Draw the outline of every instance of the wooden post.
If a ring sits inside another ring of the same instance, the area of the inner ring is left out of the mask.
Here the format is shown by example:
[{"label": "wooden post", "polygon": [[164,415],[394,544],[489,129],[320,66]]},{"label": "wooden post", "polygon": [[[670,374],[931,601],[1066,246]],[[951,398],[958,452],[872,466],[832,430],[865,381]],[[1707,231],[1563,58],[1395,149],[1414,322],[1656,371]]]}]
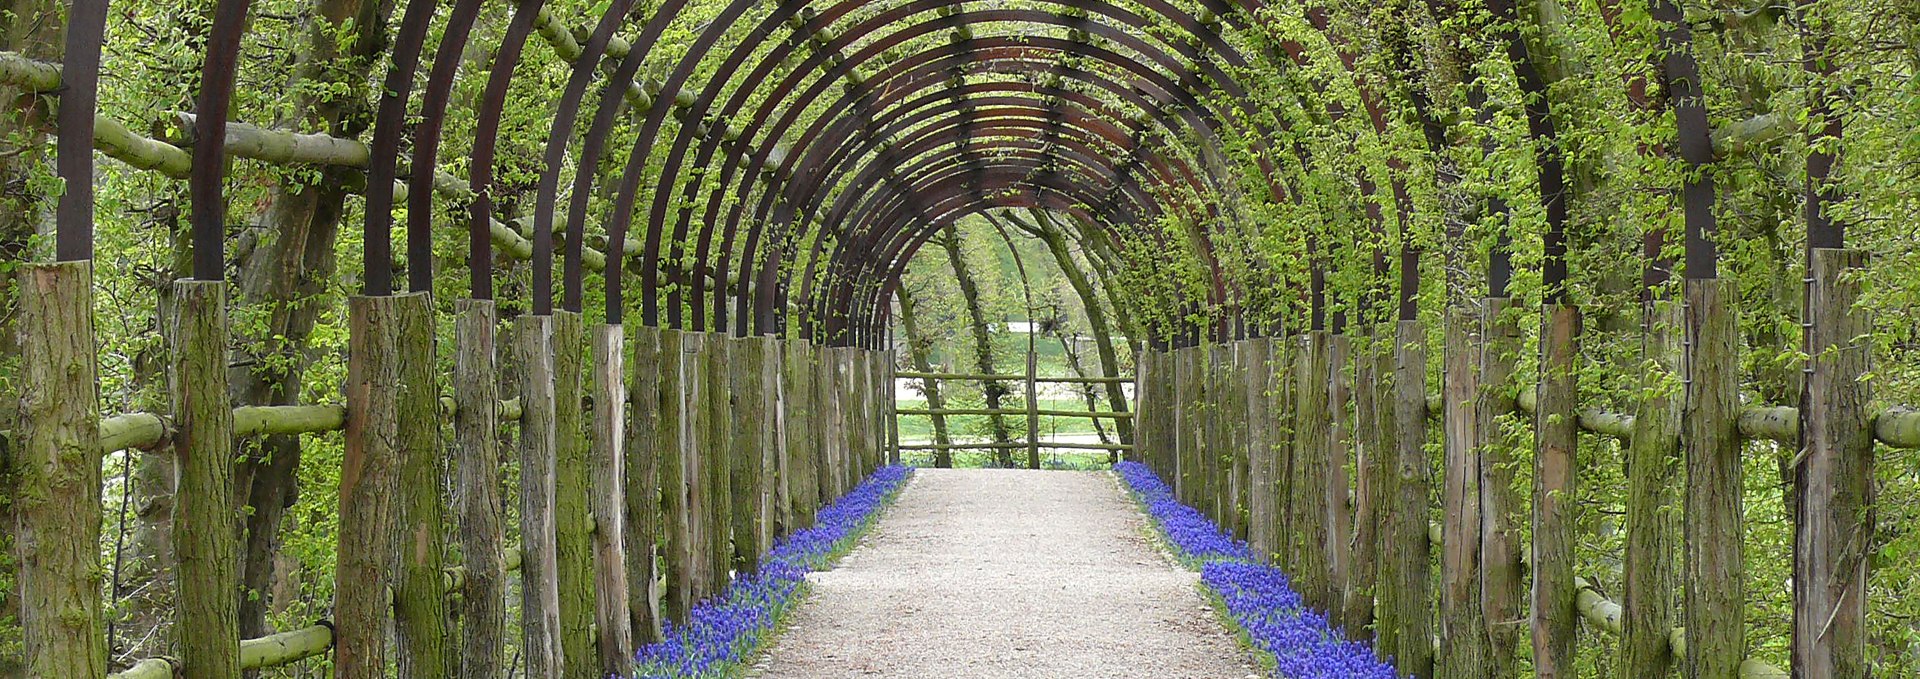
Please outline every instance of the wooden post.
[{"label": "wooden post", "polygon": [[1294,471],[1295,521],[1291,538],[1293,546],[1292,564],[1298,589],[1309,606],[1317,611],[1330,612],[1334,603],[1329,540],[1331,527],[1329,518],[1333,510],[1329,503],[1331,476],[1328,468],[1331,462],[1331,417],[1329,412],[1330,378],[1328,373],[1329,333],[1317,330],[1306,333],[1296,366],[1298,373],[1294,437],[1296,462]]},{"label": "wooden post", "polygon": [[785,426],[783,430],[788,466],[786,481],[792,495],[792,519],[787,532],[812,526],[820,502],[821,481],[814,428],[818,420],[813,415],[812,397],[815,390],[813,382],[813,352],[811,343],[805,340],[785,340],[783,354],[785,368],[782,405]]},{"label": "wooden post", "polygon": [[[685,350],[681,330],[659,329],[650,332],[658,337],[658,413],[655,438],[659,459],[657,465],[661,502],[659,515],[661,531],[664,535],[662,561],[666,570],[662,606],[665,621],[686,625],[694,598],[695,567],[689,490],[690,482],[687,435],[689,430],[685,378]],[[636,365],[636,370],[644,370],[644,366]]]},{"label": "wooden post", "polygon": [[1231,363],[1225,375],[1223,388],[1228,396],[1225,413],[1221,414],[1228,427],[1229,448],[1231,455],[1230,498],[1229,517],[1235,539],[1247,541],[1249,525],[1249,477],[1248,420],[1242,414],[1247,412],[1248,395],[1247,340],[1240,340],[1231,344]]},{"label": "wooden post", "polygon": [[1229,454],[1224,439],[1222,404],[1222,375],[1226,369],[1227,346],[1223,343],[1211,342],[1204,346],[1201,356],[1199,413],[1202,420],[1199,450],[1201,456],[1200,467],[1203,471],[1203,485],[1200,499],[1202,511],[1218,525],[1230,531],[1225,514],[1226,489],[1221,458]]},{"label": "wooden post", "polygon": [[814,428],[813,444],[818,462],[819,505],[823,507],[840,497],[840,456],[843,449],[839,434],[841,404],[835,388],[835,360],[838,350],[834,347],[822,345],[813,348],[811,364],[813,392],[811,399]]},{"label": "wooden post", "polygon": [[1811,251],[1806,332],[1809,359],[1801,407],[1801,448],[1804,458],[1794,478],[1798,501],[1795,519],[1793,675],[1810,679],[1863,679],[1872,673],[1867,661],[1866,585],[1874,528],[1874,442],[1870,418],[1868,384],[1861,379],[1868,366],[1868,345],[1863,338],[1872,330],[1865,313],[1855,308],[1861,292],[1856,276],[1866,267],[1865,251],[1819,248]]},{"label": "wooden post", "polygon": [[[400,440],[402,362],[421,358],[402,356],[406,324],[411,320],[394,297],[350,297],[349,302],[350,341],[346,400],[349,412],[345,434],[346,448],[339,489],[340,525],[337,544],[334,675],[348,679],[373,679],[385,676],[387,664],[387,631],[394,580],[390,568],[397,545],[392,534],[396,511],[397,475],[404,444]],[[177,506],[182,518],[205,511]],[[182,334],[186,334],[184,312],[181,316]],[[180,541],[180,525],[176,522],[176,541]],[[224,396],[219,398],[221,409],[226,407]],[[217,530],[229,531],[224,521]]]},{"label": "wooden post", "polygon": [[1293,542],[1296,526],[1297,496],[1296,467],[1297,453],[1301,448],[1295,441],[1297,421],[1299,373],[1298,358],[1302,353],[1302,337],[1296,335],[1275,340],[1270,361],[1269,399],[1276,425],[1273,440],[1276,450],[1272,464],[1274,485],[1272,492],[1275,504],[1269,541],[1274,551],[1274,565],[1291,572],[1295,563]]},{"label": "wooden post", "polygon": [[1257,337],[1244,341],[1243,377],[1245,400],[1244,417],[1247,423],[1248,481],[1248,523],[1247,538],[1252,552],[1263,562],[1269,561],[1272,550],[1273,498],[1273,441],[1271,405],[1268,391],[1272,342],[1269,338]]},{"label": "wooden post", "polygon": [[888,349],[880,353],[882,377],[880,388],[880,394],[883,400],[888,445],[887,452],[887,462],[891,465],[899,465],[900,461],[897,392],[896,388],[897,380],[896,374],[897,370],[896,358],[892,350]]},{"label": "wooden post", "polygon": [[1580,317],[1577,308],[1566,304],[1545,304],[1540,343],[1540,365],[1534,417],[1535,444],[1533,489],[1531,562],[1533,567],[1530,631],[1537,679],[1572,679],[1578,675],[1574,665],[1577,634],[1576,588],[1573,567],[1576,551],[1577,416],[1578,396],[1576,379]]},{"label": "wooden post", "polygon": [[1502,421],[1514,411],[1513,370],[1520,344],[1519,327],[1509,313],[1511,299],[1504,297],[1485,298],[1480,325],[1483,330],[1474,426],[1481,524],[1479,535],[1480,567],[1480,616],[1486,628],[1488,668],[1494,677],[1512,677],[1523,628],[1517,623],[1527,615],[1522,609],[1522,538],[1519,530],[1526,514],[1514,485],[1517,465],[1510,442],[1502,434]]},{"label": "wooden post", "polygon": [[[435,326],[430,295],[422,292],[367,300],[383,309],[369,312],[370,321],[391,329],[391,343],[373,350],[391,353],[393,358],[368,358],[396,362],[398,383],[370,382],[371,391],[361,394],[370,407],[348,416],[351,423],[358,415],[371,421],[362,422],[361,435],[380,437],[395,433],[397,470],[398,528],[393,537],[399,565],[393,593],[399,676],[421,679],[449,678],[443,554],[444,538],[441,464],[439,387],[434,365]],[[379,421],[382,416],[395,418],[391,424]]]},{"label": "wooden post", "polygon": [[[93,318],[92,263],[76,261],[23,266],[19,286],[21,357],[20,434],[16,548],[19,557],[18,592],[25,599],[20,608],[27,676],[100,679],[106,675],[107,653],[101,605],[100,528],[101,524],[102,452],[99,442],[98,369]],[[173,341],[173,391],[178,409],[180,478],[175,507],[192,504],[192,515],[175,514],[182,648],[204,654],[190,658],[209,678],[238,677],[237,573],[237,525],[232,503],[231,409],[226,402],[224,282],[179,281],[174,286],[179,304]]]},{"label": "wooden post", "polygon": [[762,357],[759,373],[760,392],[764,395],[764,425],[760,431],[756,449],[760,453],[759,502],[756,540],[762,555],[770,549],[789,521],[789,494],[785,485],[784,423],[781,414],[781,386],[782,364],[781,343],[769,334],[748,338],[760,346]]},{"label": "wooden post", "polygon": [[1351,339],[1343,334],[1330,335],[1325,360],[1328,379],[1327,480],[1325,485],[1326,533],[1322,542],[1327,553],[1329,574],[1328,589],[1330,595],[1327,612],[1330,622],[1344,631],[1351,638],[1357,638],[1362,630],[1346,614],[1346,601],[1357,597],[1352,591],[1352,557],[1353,519],[1347,462],[1352,453],[1351,430],[1348,418],[1352,390],[1348,363],[1352,354]]},{"label": "wooden post", "polygon": [[707,595],[719,595],[731,580],[733,545],[732,463],[733,394],[730,388],[728,366],[733,349],[724,333],[707,333],[703,341],[702,366],[702,387],[706,406],[702,409],[705,445],[701,450],[707,502],[707,564],[711,587]]},{"label": "wooden post", "polygon": [[686,498],[685,511],[688,539],[691,597],[685,602],[690,608],[719,590],[712,577],[710,486],[705,471],[712,458],[707,438],[711,429],[711,409],[707,394],[709,390],[705,361],[707,335],[693,331],[678,331],[681,353],[679,398],[683,415],[678,436]]},{"label": "wooden post", "polygon": [[584,329],[578,312],[558,310],[553,313],[554,419],[556,438],[554,514],[563,676],[567,679],[599,679],[593,628],[595,613],[594,575],[589,497],[592,481],[581,402],[586,393],[583,384]]},{"label": "wooden post", "polygon": [[731,437],[730,451],[731,467],[728,477],[730,487],[733,545],[730,562],[735,570],[743,575],[753,573],[765,548],[760,542],[760,482],[763,472],[764,437],[769,426],[763,378],[765,356],[764,345],[755,338],[722,338],[728,345],[727,386],[733,397],[731,415],[725,425]]},{"label": "wooden post", "polygon": [[1685,282],[1687,331],[1686,356],[1687,403],[1681,432],[1687,461],[1685,613],[1687,678],[1698,679],[1735,676],[1745,655],[1742,473],[1736,420],[1739,409],[1736,298],[1733,282],[1719,279],[1689,279]]},{"label": "wooden post", "polygon": [[1394,440],[1383,442],[1392,458],[1392,474],[1387,478],[1389,499],[1384,508],[1375,645],[1377,654],[1395,659],[1398,672],[1423,679],[1434,676],[1433,621],[1431,591],[1431,547],[1428,528],[1432,473],[1425,448],[1427,428],[1425,331],[1417,320],[1401,320],[1396,323],[1393,353],[1391,421],[1383,423],[1390,428]]},{"label": "wooden post", "polygon": [[1478,452],[1483,439],[1475,407],[1481,391],[1479,364],[1482,346],[1478,314],[1463,308],[1452,308],[1446,324],[1443,396],[1444,456],[1442,507],[1441,597],[1439,611],[1441,655],[1436,674],[1444,679],[1466,679],[1488,676],[1486,629],[1481,611],[1479,558],[1481,529]]},{"label": "wooden post", "polygon": [[1353,530],[1350,578],[1346,592],[1343,620],[1350,638],[1365,638],[1366,628],[1372,624],[1379,547],[1381,508],[1387,500],[1382,493],[1387,469],[1381,449],[1383,421],[1381,403],[1391,394],[1381,389],[1384,351],[1384,343],[1375,328],[1362,352],[1354,354],[1352,362],[1352,398],[1354,413],[1353,443],[1355,463]]},{"label": "wooden post", "polygon": [[1040,465],[1039,426],[1037,381],[1037,354],[1033,351],[1028,351],[1026,357],[1025,388],[1027,436],[1028,442],[1028,468],[1037,470]]},{"label": "wooden post", "polygon": [[1189,478],[1193,471],[1194,421],[1192,414],[1191,402],[1193,397],[1192,347],[1180,347],[1171,351],[1172,382],[1169,391],[1168,404],[1171,410],[1169,440],[1172,445],[1172,462],[1169,479],[1177,499],[1190,505],[1193,485]]},{"label": "wooden post", "polygon": [[672,458],[663,451],[659,430],[663,407],[661,387],[663,366],[659,329],[637,325],[628,346],[631,381],[627,404],[623,500],[625,504],[624,531],[625,566],[628,591],[627,613],[629,629],[636,644],[656,643],[663,638],[659,602],[656,544],[664,523],[661,516],[661,461]]},{"label": "wooden post", "polygon": [[553,352],[555,335],[553,317],[528,314],[515,319],[515,360],[520,372],[521,429],[520,448],[521,624],[523,633],[519,651],[526,660],[527,679],[560,679],[562,657],[555,529],[556,470],[555,389]]},{"label": "wooden post", "polygon": [[592,409],[591,435],[587,453],[590,492],[588,507],[593,523],[592,542],[592,589],[595,599],[593,622],[598,663],[598,677],[627,675],[635,652],[630,615],[625,491],[627,458],[625,448],[627,401],[624,360],[624,328],[619,325],[596,325],[591,342],[592,362],[590,390],[586,392]]},{"label": "wooden post", "polygon": [[1668,300],[1653,300],[1644,305],[1642,396],[1635,413],[1634,427],[1627,451],[1626,543],[1624,557],[1621,679],[1670,675],[1676,663],[1668,637],[1674,627],[1682,519],[1678,489],[1683,477],[1679,440],[1685,397],[1681,374],[1682,359],[1679,335],[1684,322],[1681,305]]},{"label": "wooden post", "polygon": [[505,675],[505,611],[506,584],[500,484],[499,429],[495,334],[496,326],[495,303],[491,300],[464,299],[456,301],[455,341],[454,414],[457,538],[464,585],[454,604],[461,635],[456,655],[458,676],[474,679],[502,679]]}]

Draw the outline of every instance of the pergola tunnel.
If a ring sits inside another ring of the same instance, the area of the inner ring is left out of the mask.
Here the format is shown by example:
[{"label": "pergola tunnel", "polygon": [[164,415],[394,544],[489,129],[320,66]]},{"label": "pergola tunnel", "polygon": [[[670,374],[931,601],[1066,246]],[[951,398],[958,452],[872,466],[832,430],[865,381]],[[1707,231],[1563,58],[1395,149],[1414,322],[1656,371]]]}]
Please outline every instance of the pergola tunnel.
[{"label": "pergola tunnel", "polygon": [[[1920,241],[1911,224],[1920,207],[1920,11],[1902,0],[1386,0],[1371,3],[1246,0],[403,0],[0,0],[0,393],[0,654],[0,679],[740,676],[771,656],[774,676],[836,673],[770,651],[882,643],[892,625],[863,638],[820,634],[818,599],[893,587],[932,545],[1020,538],[950,565],[986,573],[1027,562],[1100,564],[1114,579],[1026,619],[1146,626],[1124,656],[1141,677],[1256,669],[1279,677],[1843,679],[1920,675],[1920,411]],[[879,556],[820,580],[861,539]],[[1142,525],[1168,559],[1129,552]],[[1162,604],[1199,624],[1153,623]],[[947,607],[995,598],[962,588]]]}]

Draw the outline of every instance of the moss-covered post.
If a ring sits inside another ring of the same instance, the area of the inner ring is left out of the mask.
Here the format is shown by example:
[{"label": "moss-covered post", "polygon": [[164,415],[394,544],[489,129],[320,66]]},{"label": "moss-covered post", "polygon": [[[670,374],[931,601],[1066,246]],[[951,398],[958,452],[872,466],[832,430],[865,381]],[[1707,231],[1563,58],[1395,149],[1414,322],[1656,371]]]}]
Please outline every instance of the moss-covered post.
[{"label": "moss-covered post", "polygon": [[1343,617],[1348,635],[1361,638],[1372,622],[1378,567],[1381,510],[1385,503],[1382,480],[1387,474],[1382,448],[1383,432],[1381,403],[1391,395],[1381,388],[1384,383],[1381,372],[1384,343],[1377,327],[1371,327],[1363,349],[1355,351],[1351,365],[1351,389],[1353,408],[1354,505],[1350,580],[1346,592]]},{"label": "moss-covered post", "polygon": [[1679,336],[1684,321],[1680,305],[1670,300],[1650,300],[1645,304],[1642,349],[1643,378],[1627,455],[1626,540],[1624,558],[1621,679],[1670,675],[1677,663],[1667,637],[1675,626],[1682,517],[1679,490],[1683,477],[1679,439],[1685,398],[1681,376],[1681,346]]},{"label": "moss-covered post", "polygon": [[1488,641],[1487,667],[1496,678],[1513,676],[1522,627],[1515,622],[1524,618],[1521,593],[1523,586],[1520,525],[1525,516],[1520,497],[1513,487],[1517,467],[1512,447],[1502,434],[1502,422],[1514,411],[1513,370],[1521,339],[1519,328],[1512,315],[1510,297],[1486,297],[1480,324],[1484,331],[1479,371],[1479,389],[1474,402],[1478,484],[1480,495],[1480,611]]},{"label": "moss-covered post", "polygon": [[1866,338],[1871,330],[1865,313],[1855,308],[1862,291],[1857,277],[1866,267],[1866,253],[1859,250],[1816,248],[1811,251],[1807,314],[1808,375],[1802,398],[1801,448],[1805,457],[1794,479],[1798,498],[1795,525],[1793,658],[1795,675],[1812,679],[1863,679],[1871,674],[1867,659],[1866,587],[1874,528],[1874,446],[1867,383],[1861,379],[1869,364]]},{"label": "moss-covered post", "polygon": [[1391,429],[1392,441],[1383,441],[1383,453],[1392,456],[1382,527],[1375,647],[1380,656],[1394,658],[1397,670],[1412,677],[1433,677],[1433,624],[1431,590],[1431,547],[1428,528],[1432,473],[1425,447],[1427,436],[1427,381],[1426,332],[1417,319],[1404,318],[1396,323],[1392,351],[1390,420],[1382,423]]},{"label": "moss-covered post", "polygon": [[781,406],[783,421],[784,451],[788,462],[784,480],[791,497],[791,519],[786,528],[787,533],[811,526],[820,503],[820,483],[815,432],[815,419],[812,414],[813,376],[811,343],[806,340],[790,339],[783,341],[782,361],[784,365]]},{"label": "moss-covered post", "polygon": [[891,349],[884,349],[876,353],[876,359],[879,364],[879,378],[876,385],[877,393],[881,400],[881,414],[886,443],[886,464],[900,465],[900,447],[897,409],[896,376],[897,367],[895,357]]},{"label": "moss-covered post", "polygon": [[1193,377],[1190,360],[1191,348],[1179,347],[1170,351],[1170,381],[1167,404],[1170,411],[1169,421],[1170,465],[1167,477],[1177,499],[1191,505],[1193,484],[1188,477],[1192,473],[1193,463],[1189,458],[1192,454],[1194,434],[1194,421],[1191,414],[1190,402],[1193,392],[1191,384]]},{"label": "moss-covered post", "polygon": [[630,601],[626,544],[625,510],[627,399],[623,326],[603,324],[594,327],[591,340],[591,365],[588,396],[591,407],[590,439],[587,449],[587,465],[590,482],[588,508],[593,523],[591,588],[595,598],[593,624],[598,676],[625,676],[631,667],[634,648],[629,606]]},{"label": "moss-covered post", "polygon": [[[686,625],[694,596],[695,563],[690,504],[690,476],[689,446],[686,440],[689,429],[684,368],[686,363],[682,332],[674,329],[657,329],[659,362],[654,367],[658,375],[658,412],[655,437],[658,454],[658,481],[661,501],[659,512],[665,573],[661,607],[665,621]],[[645,370],[645,366],[636,365],[636,370]]]},{"label": "moss-covered post", "polygon": [[1733,302],[1737,294],[1734,281],[1715,278],[1690,278],[1685,281],[1687,407],[1682,418],[1682,439],[1687,461],[1685,578],[1686,676],[1697,679],[1735,676],[1746,653],[1744,610],[1743,520],[1741,446],[1736,426],[1739,407],[1739,373],[1737,320]]},{"label": "moss-covered post", "polygon": [[769,334],[750,338],[761,346],[762,359],[759,372],[760,391],[764,396],[764,424],[759,433],[760,475],[758,485],[760,491],[756,539],[762,554],[769,550],[790,520],[789,515],[788,495],[782,474],[786,464],[784,446],[783,422],[780,413],[782,360],[781,343]]},{"label": "moss-covered post", "polygon": [[1480,396],[1479,363],[1482,350],[1480,315],[1472,310],[1457,307],[1449,309],[1445,333],[1445,353],[1442,391],[1444,452],[1442,503],[1442,542],[1439,613],[1440,652],[1435,675],[1444,679],[1467,679],[1488,676],[1486,627],[1481,612],[1479,556],[1481,528],[1478,455],[1483,440],[1475,407]]},{"label": "moss-covered post", "polygon": [[1361,629],[1346,617],[1346,602],[1351,598],[1353,517],[1350,511],[1351,495],[1347,463],[1352,454],[1351,427],[1348,418],[1352,391],[1348,364],[1352,354],[1351,338],[1343,333],[1329,335],[1325,358],[1328,381],[1327,478],[1325,486],[1326,532],[1323,542],[1328,559],[1329,581],[1328,616],[1331,622],[1345,629],[1348,634],[1359,634]]},{"label": "moss-covered post", "polygon": [[1296,461],[1293,474],[1294,522],[1289,536],[1296,587],[1308,605],[1318,611],[1329,612],[1334,602],[1331,578],[1330,546],[1326,544],[1331,530],[1329,518],[1333,509],[1329,503],[1331,476],[1331,415],[1329,411],[1330,381],[1327,356],[1330,352],[1330,334],[1323,330],[1313,330],[1304,334],[1295,365],[1298,374],[1295,395],[1294,440]]},{"label": "moss-covered post", "polygon": [[702,410],[705,446],[700,450],[706,498],[707,562],[710,595],[722,593],[730,580],[734,553],[732,484],[734,394],[730,386],[728,365],[734,348],[723,333],[708,333],[702,341],[702,392],[706,404]]},{"label": "moss-covered post", "polygon": [[455,506],[457,513],[457,542],[464,583],[459,597],[453,598],[454,612],[461,625],[457,648],[458,676],[473,679],[500,679],[505,676],[505,608],[506,586],[500,486],[499,429],[495,334],[496,325],[495,304],[492,300],[463,299],[456,302],[455,336],[456,348],[452,395],[455,404],[454,425]]},{"label": "moss-covered post", "polygon": [[1577,521],[1576,486],[1578,475],[1576,408],[1579,402],[1576,379],[1580,317],[1577,308],[1565,303],[1547,303],[1543,309],[1539,372],[1534,419],[1535,444],[1532,510],[1532,580],[1530,630],[1538,679],[1571,679],[1576,676],[1574,643],[1578,634],[1574,572],[1577,543],[1574,532]]},{"label": "moss-covered post", "polygon": [[[92,264],[86,260],[24,266],[19,283],[21,345],[19,494],[14,500],[18,524],[15,536],[27,676],[99,679],[106,675],[107,654],[101,604],[100,553],[102,454],[99,442],[98,369],[93,322]],[[226,402],[224,282],[181,281],[175,285],[181,303],[174,340],[174,396],[182,407],[180,504],[193,503],[202,514],[176,526],[181,563],[181,614],[213,629],[184,631],[182,644],[209,654],[200,665],[213,677],[237,677],[236,539],[231,486],[231,415]],[[190,565],[183,560],[189,555],[203,557]],[[189,446],[211,442],[213,449]]]},{"label": "moss-covered post", "polygon": [[730,562],[735,570],[743,574],[755,572],[766,547],[761,543],[761,480],[764,470],[765,435],[770,426],[767,416],[767,395],[763,379],[765,354],[764,345],[758,338],[724,338],[728,344],[727,387],[733,396],[732,413],[727,425],[728,433],[731,438],[729,483],[730,487],[733,546]]},{"label": "moss-covered post", "polygon": [[334,667],[336,676],[354,679],[384,677],[388,663],[387,628],[395,585],[391,566],[397,546],[392,530],[397,518],[396,497],[405,444],[401,440],[403,362],[420,358],[402,356],[409,322],[414,320],[395,296],[349,298],[350,345],[345,397],[348,409],[345,455],[339,489],[340,525],[337,542]]},{"label": "moss-covered post", "polygon": [[1294,440],[1297,405],[1298,368],[1295,362],[1300,354],[1300,337],[1281,337],[1272,342],[1273,355],[1269,359],[1268,401],[1274,428],[1272,441],[1275,449],[1272,467],[1273,486],[1270,492],[1274,505],[1269,539],[1274,565],[1284,569],[1291,568],[1293,563],[1292,537],[1295,525],[1296,498],[1295,491],[1298,485],[1294,478],[1297,447]]},{"label": "moss-covered post", "polygon": [[593,628],[595,610],[594,575],[589,497],[592,483],[582,406],[583,380],[584,329],[578,312],[559,310],[553,312],[552,360],[554,368],[555,494],[554,514],[563,678],[568,679],[599,679]]},{"label": "moss-covered post", "polygon": [[660,331],[650,326],[634,326],[627,344],[629,377],[625,434],[623,479],[625,568],[628,588],[627,612],[629,629],[636,644],[654,643],[662,639],[656,559],[656,545],[663,523],[661,515],[661,460],[670,456],[663,454],[659,429],[662,410]]},{"label": "moss-covered post", "polygon": [[519,456],[520,468],[521,635],[520,654],[525,658],[525,676],[529,679],[559,679],[562,659],[555,513],[556,453],[554,355],[554,317],[528,314],[515,319],[514,347],[521,407]]},{"label": "moss-covered post", "polygon": [[711,495],[706,468],[710,461],[711,449],[708,445],[712,409],[708,397],[705,342],[709,339],[704,333],[680,330],[680,392],[683,413],[679,438],[686,496],[685,510],[687,525],[691,596],[686,603],[689,608],[718,590],[712,579]]},{"label": "moss-covered post", "polygon": [[833,347],[820,344],[813,349],[810,369],[813,375],[811,398],[814,429],[813,444],[818,465],[819,505],[823,507],[837,499],[840,494],[840,458],[843,448],[839,435],[841,402],[836,398],[834,360],[838,350]]},{"label": "moss-covered post", "polygon": [[1273,494],[1273,422],[1269,386],[1271,375],[1272,339],[1257,336],[1245,342],[1243,383],[1246,396],[1243,416],[1247,423],[1248,477],[1248,527],[1247,536],[1252,552],[1263,562],[1269,561],[1273,546],[1272,542],[1275,501]]},{"label": "moss-covered post", "polygon": [[[380,299],[383,306],[391,304],[399,380],[392,395],[392,416],[396,417],[398,524],[395,539],[399,564],[394,591],[395,628],[400,676],[421,679],[437,679],[453,676],[447,665],[449,655],[443,555],[444,547],[442,453],[439,443],[440,421],[439,389],[434,360],[435,327],[430,294],[414,293]],[[362,435],[383,435],[384,429],[370,432],[363,428]],[[368,417],[378,417],[380,410],[363,411]],[[383,399],[378,395],[370,395],[376,404]]]}]

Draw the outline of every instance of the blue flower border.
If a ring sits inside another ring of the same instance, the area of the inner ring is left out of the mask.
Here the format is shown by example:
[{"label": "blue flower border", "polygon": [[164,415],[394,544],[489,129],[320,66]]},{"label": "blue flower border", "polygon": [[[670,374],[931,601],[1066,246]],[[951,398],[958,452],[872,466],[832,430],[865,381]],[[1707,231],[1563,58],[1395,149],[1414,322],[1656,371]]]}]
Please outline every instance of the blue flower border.
[{"label": "blue flower border", "polygon": [[828,568],[877,522],[882,509],[896,497],[912,473],[910,466],[882,466],[843,497],[817,512],[816,524],[779,540],[764,558],[757,572],[735,579],[720,595],[695,605],[685,626],[668,625],[663,642],[643,646],[636,655],[635,678],[687,678],[728,676],[757,653],[804,594],[807,573]]},{"label": "blue flower border", "polygon": [[1399,675],[1390,663],[1376,658],[1370,644],[1347,640],[1323,615],[1309,609],[1281,570],[1257,562],[1248,546],[1223,532],[1200,512],[1177,501],[1171,488],[1143,463],[1123,461],[1113,467],[1136,500],[1141,504],[1182,563],[1201,572],[1201,583],[1220,600],[1228,616],[1257,650],[1272,655],[1278,679],[1399,679]]}]

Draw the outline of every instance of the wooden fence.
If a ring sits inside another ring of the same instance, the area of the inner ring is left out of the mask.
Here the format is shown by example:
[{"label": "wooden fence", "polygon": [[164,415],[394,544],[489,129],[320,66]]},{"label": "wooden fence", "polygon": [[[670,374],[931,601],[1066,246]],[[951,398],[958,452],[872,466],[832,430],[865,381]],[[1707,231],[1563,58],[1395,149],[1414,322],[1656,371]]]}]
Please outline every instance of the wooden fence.
[{"label": "wooden fence", "polygon": [[[1040,377],[1031,371],[1022,375],[1003,375],[976,373],[949,373],[902,371],[894,373],[896,378],[921,380],[925,382],[950,381],[993,382],[1020,382],[1025,384],[1025,404],[1023,408],[949,408],[894,409],[895,449],[903,451],[1005,450],[1027,450],[1029,467],[1038,468],[1041,449],[1097,450],[1120,454],[1134,450],[1134,443],[1124,440],[1114,443],[1083,443],[1043,442],[1039,440],[1039,417],[1131,420],[1135,414],[1126,411],[1072,410],[1039,408],[1038,384],[1047,383],[1077,384],[1133,384],[1136,378],[1121,376]],[[1027,425],[1027,440],[1023,442],[1003,442],[900,444],[897,439],[898,417],[982,416],[1025,416]]]}]

